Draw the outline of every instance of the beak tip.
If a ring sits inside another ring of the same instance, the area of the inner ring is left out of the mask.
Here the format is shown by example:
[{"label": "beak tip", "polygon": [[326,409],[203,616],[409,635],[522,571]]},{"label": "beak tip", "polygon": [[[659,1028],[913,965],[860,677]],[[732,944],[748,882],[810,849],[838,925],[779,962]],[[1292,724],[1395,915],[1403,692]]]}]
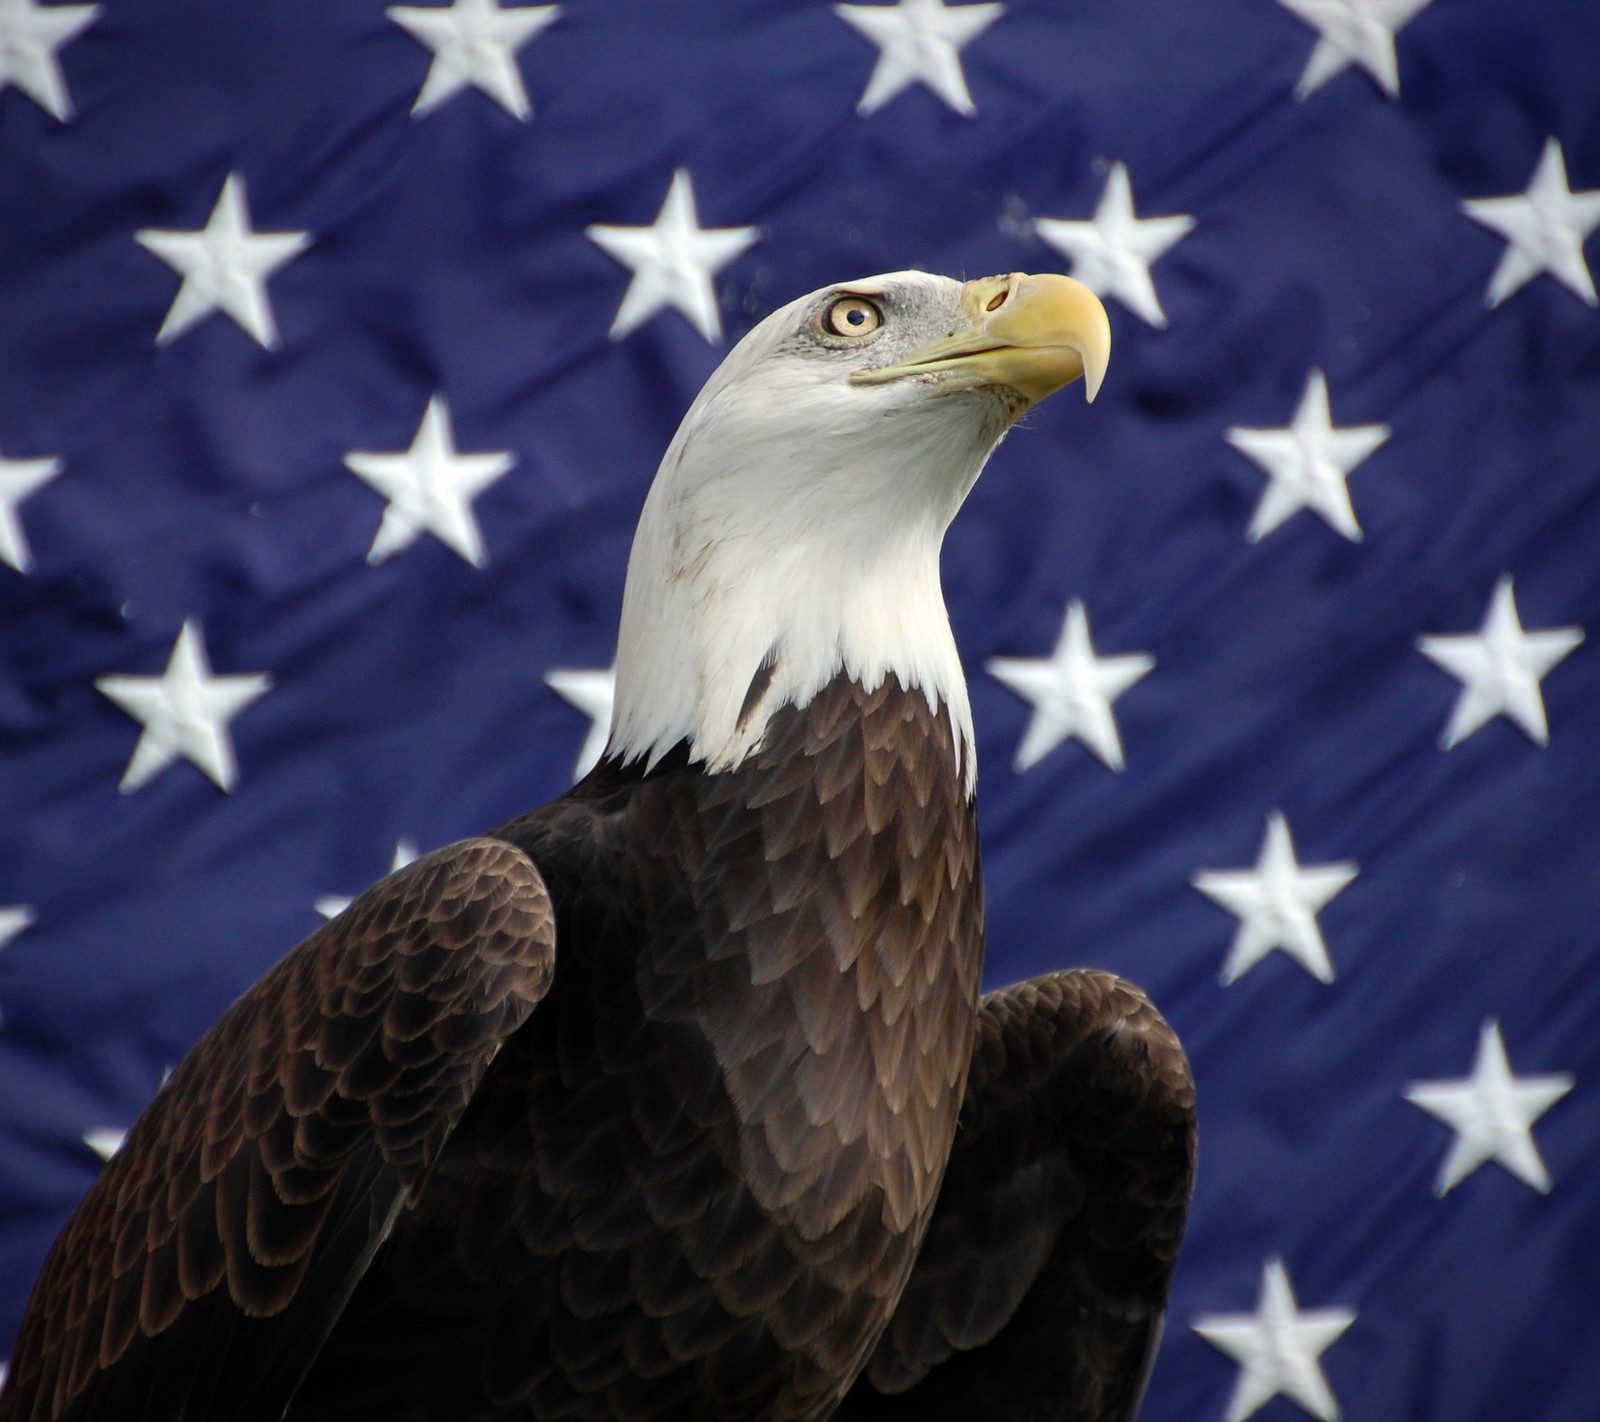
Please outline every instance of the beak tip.
[{"label": "beak tip", "polygon": [[1092,403],[1101,389],[1109,364],[1112,343],[1109,316],[1097,295],[1086,289],[1086,296],[1092,304],[1092,311],[1087,320],[1088,336],[1083,347],[1085,392],[1087,402]]}]

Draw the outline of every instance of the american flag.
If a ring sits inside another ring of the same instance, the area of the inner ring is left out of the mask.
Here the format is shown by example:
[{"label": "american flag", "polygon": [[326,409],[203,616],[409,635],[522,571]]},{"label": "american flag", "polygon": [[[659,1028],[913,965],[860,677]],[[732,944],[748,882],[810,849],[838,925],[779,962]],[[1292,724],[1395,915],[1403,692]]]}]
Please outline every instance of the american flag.
[{"label": "american flag", "polygon": [[1112,967],[1148,987],[1186,1039],[1199,1078],[1202,1170],[1147,1419],[1593,1419],[1600,1407],[1600,313],[1584,244],[1600,224],[1600,25],[1591,0],[897,0],[563,0],[557,4],[0,0],[0,997],[0,1357],[48,1244],[126,1127],[201,1030],[278,956],[397,860],[492,825],[563,790],[604,719],[626,552],[645,487],[681,412],[733,341],[775,305],[826,283],[912,266],[959,275],[1067,269],[1106,298],[1116,339],[1109,379],[1092,410],[1070,391],[1033,414],[998,453],[948,539],[944,577],[979,724],[991,983],[1073,963]]}]

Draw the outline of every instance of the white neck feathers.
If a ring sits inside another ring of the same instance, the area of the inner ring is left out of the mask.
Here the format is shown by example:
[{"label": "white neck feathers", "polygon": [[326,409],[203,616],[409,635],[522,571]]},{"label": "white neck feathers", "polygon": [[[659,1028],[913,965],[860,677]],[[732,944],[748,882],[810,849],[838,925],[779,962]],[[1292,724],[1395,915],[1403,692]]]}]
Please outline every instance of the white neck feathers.
[{"label": "white neck feathers", "polygon": [[652,761],[686,740],[692,759],[715,771],[734,767],[759,745],[772,712],[789,703],[802,708],[842,671],[870,691],[891,674],[951,717],[962,770],[971,786],[975,773],[971,716],[967,690],[939,587],[937,531],[901,529],[875,547],[822,546],[800,529],[732,546],[726,539],[691,552],[687,566],[662,557],[672,541],[656,537],[649,504],[631,562],[619,642],[616,705],[610,751],[629,759],[640,756]]}]

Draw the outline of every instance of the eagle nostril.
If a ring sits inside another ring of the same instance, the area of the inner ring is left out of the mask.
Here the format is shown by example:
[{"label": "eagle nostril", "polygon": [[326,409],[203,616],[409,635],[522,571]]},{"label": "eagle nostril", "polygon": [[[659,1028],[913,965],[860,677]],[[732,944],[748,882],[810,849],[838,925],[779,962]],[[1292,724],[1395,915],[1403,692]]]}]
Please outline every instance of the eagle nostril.
[{"label": "eagle nostril", "polygon": [[987,304],[986,311],[992,313],[1005,303],[1009,296],[1011,289],[1009,285],[994,296]]}]

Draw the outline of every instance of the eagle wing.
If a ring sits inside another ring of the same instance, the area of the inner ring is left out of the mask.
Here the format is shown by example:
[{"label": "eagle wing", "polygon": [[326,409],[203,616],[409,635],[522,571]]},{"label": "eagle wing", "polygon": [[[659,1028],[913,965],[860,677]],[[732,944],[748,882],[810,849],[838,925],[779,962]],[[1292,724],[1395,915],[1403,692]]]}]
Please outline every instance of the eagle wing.
[{"label": "eagle wing", "polygon": [[179,1065],[84,1199],[47,1259],[33,1292],[0,1400],[0,1422],[107,1419],[257,1422],[279,1418],[400,1209],[413,1197],[502,1043],[525,1021],[549,985],[554,963],[554,922],[543,879],[526,854],[503,842],[478,838],[448,846],[381,882],[283,959],[223,1015]]},{"label": "eagle wing", "polygon": [[1193,1082],[1178,1038],[1139,989],[1107,973],[1074,970],[1045,976],[987,995],[958,1132],[934,1216],[906,1290],[865,1371],[836,1415],[836,1422],[933,1422],[978,1417],[1007,1422],[1131,1422],[1139,1406],[1159,1338],[1165,1302],[1191,1192],[1196,1150]]}]

